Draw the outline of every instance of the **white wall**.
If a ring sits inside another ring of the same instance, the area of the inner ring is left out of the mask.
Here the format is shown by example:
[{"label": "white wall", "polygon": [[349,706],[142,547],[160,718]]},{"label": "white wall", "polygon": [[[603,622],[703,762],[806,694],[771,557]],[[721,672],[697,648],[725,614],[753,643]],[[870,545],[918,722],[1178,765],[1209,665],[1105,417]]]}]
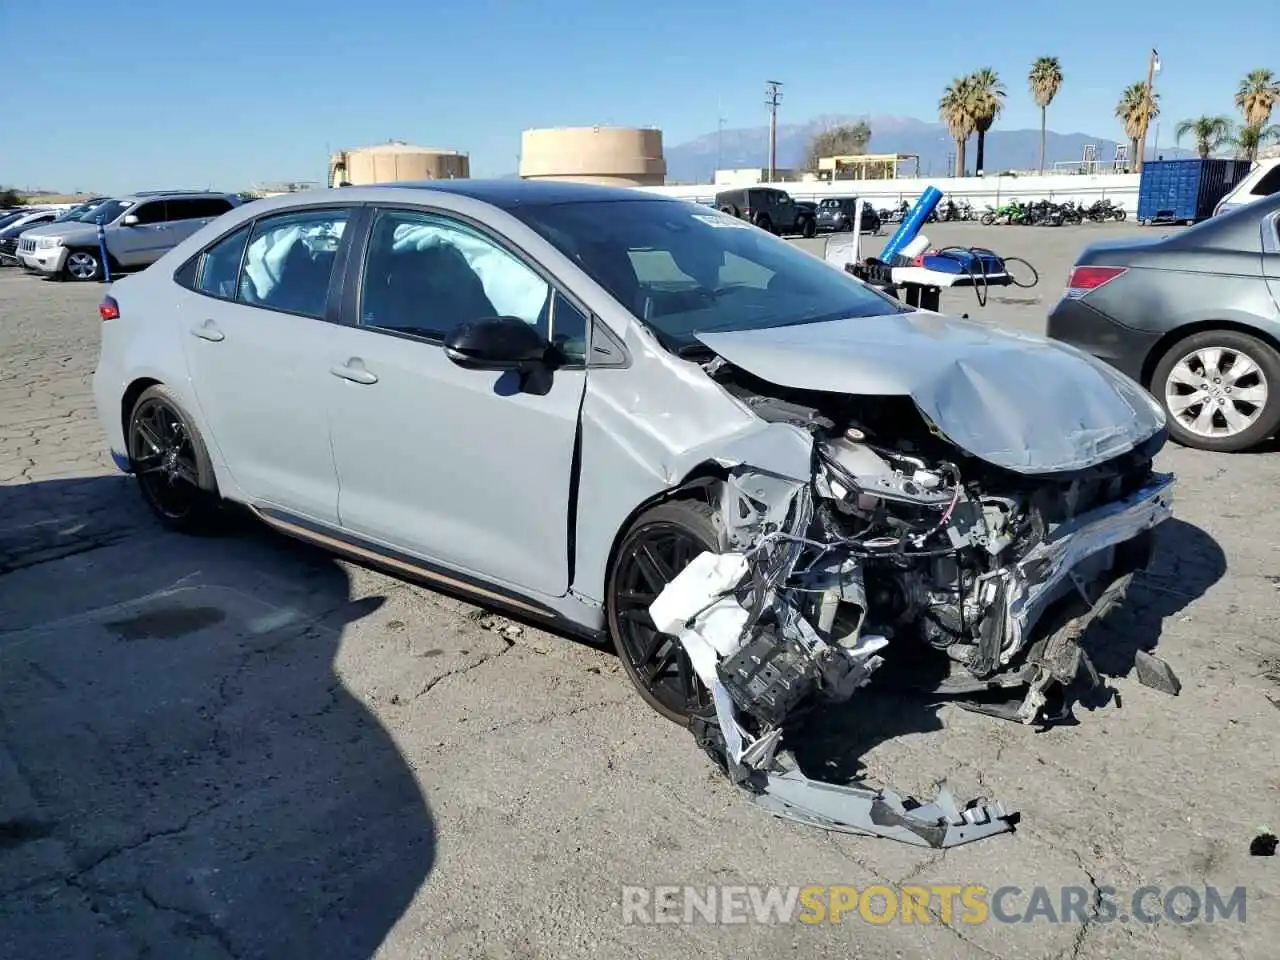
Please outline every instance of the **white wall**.
[{"label": "white wall", "polygon": [[[1069,200],[1090,203],[1105,197],[1122,206],[1131,214],[1136,214],[1139,174],[1099,174],[1095,175],[1074,175],[965,178],[901,178],[893,180],[846,180],[833,183],[811,182],[779,182],[773,185],[788,192],[797,200],[816,200],[829,196],[861,195],[877,206],[892,206],[904,199],[912,203],[928,185],[933,185],[955,200],[967,199],[977,211],[1012,200],[1026,201],[1047,200],[1062,202]],[[718,188],[710,183],[686,186],[645,187],[641,189],[674,197],[708,203],[713,201]]]}]

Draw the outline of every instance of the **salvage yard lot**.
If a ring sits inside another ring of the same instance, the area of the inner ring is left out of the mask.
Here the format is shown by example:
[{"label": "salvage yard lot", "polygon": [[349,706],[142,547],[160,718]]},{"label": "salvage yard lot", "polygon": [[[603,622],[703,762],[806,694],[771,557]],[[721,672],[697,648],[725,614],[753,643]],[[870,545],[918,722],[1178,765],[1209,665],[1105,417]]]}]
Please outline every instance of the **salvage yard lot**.
[{"label": "salvage yard lot", "polygon": [[[1257,827],[1280,828],[1280,642],[1280,445],[1231,458],[1170,447],[1158,465],[1180,475],[1175,520],[1163,527],[1156,560],[1093,652],[1115,693],[1095,709],[1076,708],[1079,725],[1041,733],[1002,721],[865,691],[831,721],[831,735],[812,749],[836,769],[923,796],[945,777],[961,796],[991,795],[1022,815],[1018,832],[939,853],[771,820],[727,783],[686,733],[654,715],[632,690],[611,651],[543,632],[232,521],[225,536],[200,541],[162,533],[107,458],[88,390],[97,350],[99,285],[52,284],[0,270],[0,958],[436,957],[707,956],[1078,958],[1268,957],[1280,936],[1280,877],[1274,860],[1247,855]],[[869,924],[853,912],[839,925],[623,925],[623,885],[891,884],[1021,886],[1006,908],[1025,911],[1032,887],[1116,888],[1121,906],[1139,886],[1248,889],[1245,923],[1103,923]],[[983,310],[969,293],[948,293],[947,309],[1038,332],[1082,244],[1140,227],[996,228],[929,224],[934,243],[984,244],[1031,259],[1042,275],[1036,289],[997,291]],[[1155,647],[1184,682],[1176,699],[1138,685],[1130,673],[1136,647]]]}]

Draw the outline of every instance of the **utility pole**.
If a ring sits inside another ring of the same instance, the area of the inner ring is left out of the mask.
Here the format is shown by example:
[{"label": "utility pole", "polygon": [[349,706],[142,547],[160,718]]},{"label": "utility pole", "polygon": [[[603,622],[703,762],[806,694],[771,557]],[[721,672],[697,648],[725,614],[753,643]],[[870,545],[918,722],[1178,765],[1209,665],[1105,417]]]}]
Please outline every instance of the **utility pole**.
[{"label": "utility pole", "polygon": [[1147,135],[1150,116],[1154,103],[1152,94],[1154,75],[1161,68],[1157,51],[1154,47],[1150,52],[1147,78],[1144,93],[1144,108],[1141,120],[1141,127],[1137,145],[1138,153],[1136,160],[1136,171],[1140,173],[1143,168]]},{"label": "utility pole", "polygon": [[774,182],[776,171],[777,128],[777,110],[781,100],[781,82],[769,80],[766,84],[766,104],[770,110],[768,182]]},{"label": "utility pole", "polygon": [[716,170],[721,169],[723,160],[723,137],[725,121],[723,114],[722,102],[718,98],[717,111],[717,121],[718,125],[717,142],[717,149]]}]

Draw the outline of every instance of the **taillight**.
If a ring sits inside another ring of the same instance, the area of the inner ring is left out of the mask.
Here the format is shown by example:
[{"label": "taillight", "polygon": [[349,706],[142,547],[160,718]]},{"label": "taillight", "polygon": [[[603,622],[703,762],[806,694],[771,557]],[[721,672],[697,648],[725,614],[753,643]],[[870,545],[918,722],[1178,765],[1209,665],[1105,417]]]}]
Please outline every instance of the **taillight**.
[{"label": "taillight", "polygon": [[752,211],[750,207],[743,208],[743,218],[748,219],[752,216]]},{"label": "taillight", "polygon": [[99,306],[99,311],[102,322],[120,318],[120,310],[117,302],[112,296],[106,296],[101,302]]},{"label": "taillight", "polygon": [[1075,266],[1072,270],[1067,286],[1066,297],[1079,298],[1096,290],[1127,272],[1127,268],[1106,266]]}]

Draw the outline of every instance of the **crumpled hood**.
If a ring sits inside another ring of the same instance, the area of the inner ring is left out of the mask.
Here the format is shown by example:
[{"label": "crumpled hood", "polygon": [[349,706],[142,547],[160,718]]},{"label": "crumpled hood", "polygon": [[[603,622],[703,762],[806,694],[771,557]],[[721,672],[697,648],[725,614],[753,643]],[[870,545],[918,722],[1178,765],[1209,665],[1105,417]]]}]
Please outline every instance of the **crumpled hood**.
[{"label": "crumpled hood", "polygon": [[1137,447],[1164,428],[1164,413],[1146,391],[1132,379],[1077,349],[1042,337],[1001,330],[982,323],[921,312],[747,331],[698,334],[696,338],[727,361],[766,381],[790,388],[869,396],[910,396],[925,416],[958,447],[985,461],[1026,475],[1079,469],[1119,456]]}]

